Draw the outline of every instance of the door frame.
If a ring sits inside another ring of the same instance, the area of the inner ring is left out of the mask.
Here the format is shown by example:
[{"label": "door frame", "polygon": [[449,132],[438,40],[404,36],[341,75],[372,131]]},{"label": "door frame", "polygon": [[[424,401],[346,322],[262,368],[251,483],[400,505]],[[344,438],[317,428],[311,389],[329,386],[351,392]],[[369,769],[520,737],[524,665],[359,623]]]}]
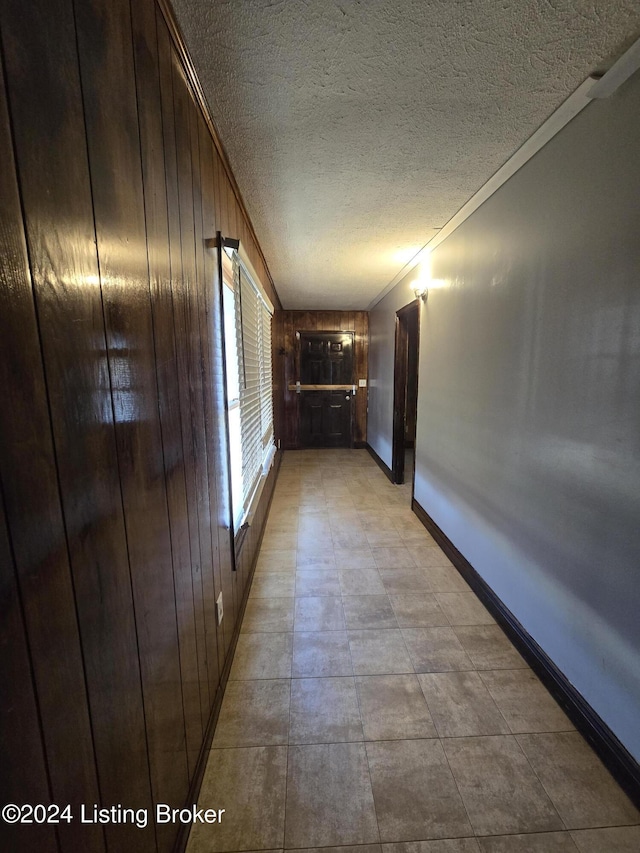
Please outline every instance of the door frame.
[{"label": "door frame", "polygon": [[[421,300],[418,298],[396,311],[395,328],[394,375],[392,458],[391,470],[394,484],[401,484],[405,482],[404,469],[405,447],[405,423],[407,396],[408,364],[409,318],[412,314],[417,312],[417,323],[416,344],[419,353],[421,314]],[[415,446],[414,448],[414,471],[415,469]],[[418,380],[416,366],[416,385]]]}]

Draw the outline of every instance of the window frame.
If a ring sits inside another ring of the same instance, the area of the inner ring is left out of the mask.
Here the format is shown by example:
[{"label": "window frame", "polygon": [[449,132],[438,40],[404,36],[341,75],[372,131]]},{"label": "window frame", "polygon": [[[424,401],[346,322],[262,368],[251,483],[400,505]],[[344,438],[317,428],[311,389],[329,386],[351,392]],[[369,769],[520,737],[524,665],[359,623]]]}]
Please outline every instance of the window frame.
[{"label": "window frame", "polygon": [[[244,253],[224,248],[222,254],[222,286],[225,344],[225,381],[227,389],[226,417],[229,440],[231,499],[231,521],[237,553],[251,523],[257,503],[275,455],[273,412],[272,330],[273,306]],[[239,454],[232,452],[232,428],[229,415],[239,409],[240,439]],[[233,340],[229,340],[227,311],[229,307],[225,300],[231,292],[235,317]],[[243,399],[247,381],[245,358],[245,347],[248,343],[251,348],[252,367],[249,372],[251,380],[247,398]],[[229,378],[231,359],[237,380],[238,397],[231,397]],[[242,306],[243,293],[246,302],[248,297],[253,301],[251,323],[248,312],[243,321]],[[247,479],[247,458],[251,463],[248,468],[251,483]],[[247,451],[247,435],[252,444]],[[243,491],[239,497],[238,483]],[[262,423],[267,414],[267,424]],[[258,426],[256,430],[256,410]]]}]

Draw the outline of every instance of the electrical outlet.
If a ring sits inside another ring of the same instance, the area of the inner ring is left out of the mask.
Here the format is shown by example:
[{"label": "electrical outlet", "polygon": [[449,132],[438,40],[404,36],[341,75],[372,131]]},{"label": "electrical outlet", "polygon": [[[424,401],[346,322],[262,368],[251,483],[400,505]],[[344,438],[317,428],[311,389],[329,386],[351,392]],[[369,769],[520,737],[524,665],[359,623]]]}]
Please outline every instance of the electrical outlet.
[{"label": "electrical outlet", "polygon": [[220,625],[223,619],[223,601],[222,592],[220,592],[218,596],[216,601],[217,617],[217,624]]}]

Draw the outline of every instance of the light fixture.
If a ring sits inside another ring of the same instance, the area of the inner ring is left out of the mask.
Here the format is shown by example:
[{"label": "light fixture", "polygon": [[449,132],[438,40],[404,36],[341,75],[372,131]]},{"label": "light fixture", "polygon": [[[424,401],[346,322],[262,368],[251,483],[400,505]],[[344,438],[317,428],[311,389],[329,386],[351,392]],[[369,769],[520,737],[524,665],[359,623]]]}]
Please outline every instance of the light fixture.
[{"label": "light fixture", "polygon": [[417,279],[412,282],[410,286],[413,292],[416,299],[420,299],[426,303],[428,296],[429,291],[426,284],[423,280]]}]

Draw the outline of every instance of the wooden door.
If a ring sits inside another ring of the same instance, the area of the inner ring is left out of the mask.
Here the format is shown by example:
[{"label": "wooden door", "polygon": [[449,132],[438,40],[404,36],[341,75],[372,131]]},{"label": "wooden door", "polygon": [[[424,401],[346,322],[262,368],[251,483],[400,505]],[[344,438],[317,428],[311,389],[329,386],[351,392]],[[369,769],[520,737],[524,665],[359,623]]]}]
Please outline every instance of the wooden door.
[{"label": "wooden door", "polygon": [[299,412],[299,438],[301,447],[348,447],[352,446],[353,374],[353,333],[343,332],[299,332],[299,379],[301,386],[315,385],[321,388],[301,390]]},{"label": "wooden door", "polygon": [[419,335],[420,327],[420,300],[415,301],[396,312],[395,352],[394,365],[394,411],[392,453],[392,462],[393,482],[399,484],[405,483],[405,451],[407,447],[413,446],[415,439],[417,404]]}]

